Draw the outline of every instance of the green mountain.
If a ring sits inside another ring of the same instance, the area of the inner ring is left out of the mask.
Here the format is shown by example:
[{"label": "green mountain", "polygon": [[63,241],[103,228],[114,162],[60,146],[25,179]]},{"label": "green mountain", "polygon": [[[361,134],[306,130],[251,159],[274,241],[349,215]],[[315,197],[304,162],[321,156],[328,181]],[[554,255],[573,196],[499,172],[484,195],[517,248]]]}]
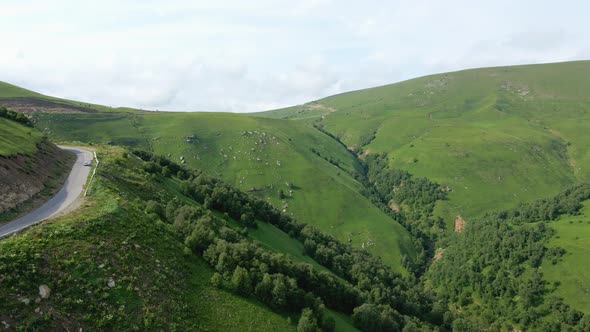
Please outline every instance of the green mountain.
[{"label": "green mountain", "polygon": [[435,181],[450,189],[447,201],[441,201],[437,206],[437,214],[444,217],[450,224],[458,214],[467,220],[481,216],[488,211],[513,207],[519,203],[552,195],[572,184],[590,179],[590,154],[586,148],[590,143],[590,134],[586,129],[590,114],[590,61],[475,69],[423,77],[390,85],[332,96],[299,106],[258,114],[266,117],[290,119],[313,123],[336,136],[352,150],[362,153],[387,153],[392,166]]},{"label": "green mountain", "polygon": [[[80,213],[36,228],[0,244],[0,262],[6,263],[0,275],[26,275],[21,286],[15,279],[0,283],[0,297],[11,299],[0,311],[20,313],[6,318],[44,328],[94,326],[115,329],[160,329],[168,317],[181,329],[233,330],[247,327],[264,330],[290,329],[319,326],[323,329],[381,331],[438,329],[464,331],[496,330],[589,331],[587,249],[590,160],[586,123],[590,114],[590,60],[564,63],[476,69],[428,76],[386,86],[340,94],[290,108],[253,114],[147,112],[133,109],[117,109],[41,96],[8,85],[0,87],[1,101],[17,111],[30,113],[36,127],[54,141],[96,145],[105,160],[94,195]],[[33,297],[37,285],[45,282],[64,291],[52,303],[52,314],[41,321],[35,307],[20,310],[21,296]],[[65,276],[79,281],[94,295],[92,311],[84,317],[75,288]],[[131,242],[152,251],[135,257],[126,253]],[[74,256],[70,252],[99,253],[100,262]],[[108,287],[111,278],[117,282],[123,273],[122,286]],[[134,278],[141,280],[150,292],[143,292]],[[58,251],[54,259],[40,253]],[[62,254],[71,265],[60,265]],[[146,265],[147,271],[129,268]],[[37,273],[38,267],[51,267]]]}]

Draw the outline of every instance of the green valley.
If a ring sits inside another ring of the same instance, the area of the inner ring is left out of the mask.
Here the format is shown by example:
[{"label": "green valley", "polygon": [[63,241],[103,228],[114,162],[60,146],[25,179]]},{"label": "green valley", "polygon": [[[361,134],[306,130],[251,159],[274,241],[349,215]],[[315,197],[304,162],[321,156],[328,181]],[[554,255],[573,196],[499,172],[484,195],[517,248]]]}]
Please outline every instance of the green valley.
[{"label": "green valley", "polygon": [[[83,327],[113,330],[166,330],[431,331],[587,331],[590,327],[587,256],[588,252],[590,181],[590,134],[586,128],[590,117],[590,61],[473,69],[427,76],[385,86],[339,94],[288,108],[251,114],[146,111],[128,108],[115,108],[45,96],[7,84],[0,84],[0,102],[13,109],[0,118],[0,156],[34,153],[50,141],[94,148],[101,160],[96,184],[79,210],[0,241],[0,299],[0,320],[24,330],[51,330]],[[51,288],[51,297],[37,299],[37,288],[43,284]]]}]

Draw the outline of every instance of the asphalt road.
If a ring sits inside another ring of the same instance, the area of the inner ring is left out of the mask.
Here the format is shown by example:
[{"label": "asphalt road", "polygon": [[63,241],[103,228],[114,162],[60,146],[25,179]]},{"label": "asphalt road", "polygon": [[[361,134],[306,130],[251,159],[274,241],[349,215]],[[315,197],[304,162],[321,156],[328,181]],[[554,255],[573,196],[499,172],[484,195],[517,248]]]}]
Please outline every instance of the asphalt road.
[{"label": "asphalt road", "polygon": [[29,226],[52,217],[60,213],[75,201],[83,191],[83,185],[85,184],[91,168],[83,165],[85,160],[92,160],[93,156],[92,152],[83,149],[65,146],[58,146],[62,149],[76,153],[77,158],[73,167],[62,189],[53,197],[40,207],[23,216],[4,225],[0,226],[0,238],[21,230]]}]

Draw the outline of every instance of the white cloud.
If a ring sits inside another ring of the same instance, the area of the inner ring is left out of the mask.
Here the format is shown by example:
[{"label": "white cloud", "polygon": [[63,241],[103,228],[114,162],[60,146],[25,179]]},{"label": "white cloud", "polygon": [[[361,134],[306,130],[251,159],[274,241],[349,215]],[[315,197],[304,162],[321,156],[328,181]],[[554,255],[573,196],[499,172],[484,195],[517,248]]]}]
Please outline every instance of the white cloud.
[{"label": "white cloud", "polygon": [[493,65],[571,60],[590,56],[590,35],[586,15],[590,6],[582,1],[503,1],[476,2],[461,0],[438,1],[416,0],[355,2],[351,1],[310,0],[296,2],[267,0],[261,1],[118,1],[84,2],[63,0],[51,1],[1,1],[0,39],[3,45],[0,55],[0,79],[51,95],[115,106],[131,106],[154,109],[249,112],[301,103],[334,93],[388,83],[435,72]]}]

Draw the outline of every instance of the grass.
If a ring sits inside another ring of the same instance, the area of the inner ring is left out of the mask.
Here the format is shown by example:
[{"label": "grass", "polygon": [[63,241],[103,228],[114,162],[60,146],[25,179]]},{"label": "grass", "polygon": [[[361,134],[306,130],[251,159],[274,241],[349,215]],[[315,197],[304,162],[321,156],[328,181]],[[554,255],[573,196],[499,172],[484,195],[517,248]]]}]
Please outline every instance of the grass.
[{"label": "grass", "polygon": [[38,93],[4,82],[0,82],[0,98],[23,97],[46,97]]},{"label": "grass", "polygon": [[520,202],[529,201],[555,194],[573,183],[590,180],[590,153],[586,147],[590,144],[590,135],[586,129],[590,116],[590,98],[584,91],[590,87],[590,60],[564,63],[476,69],[423,77],[395,84],[331,96],[312,103],[281,110],[257,114],[261,116],[296,120],[306,123],[315,122],[323,125],[326,130],[338,136],[345,144],[373,152],[386,152],[393,166],[452,187],[449,200],[437,205],[437,214],[451,224],[456,215],[461,215],[469,221],[488,211],[513,207]]},{"label": "grass", "polygon": [[[128,189],[130,184],[123,181],[138,181],[132,169],[117,178],[98,176],[95,189],[81,209],[67,216],[32,227],[20,235],[11,237],[0,242],[0,309],[0,319],[19,329],[32,330],[76,329],[80,327],[111,330],[244,330],[284,331],[295,330],[294,323],[289,324],[285,316],[271,311],[259,303],[210,286],[209,280],[213,272],[202,259],[190,253],[166,224],[151,220],[141,209],[135,196]],[[120,149],[99,153],[104,168],[99,174],[108,174],[114,156],[120,155]],[[48,285],[52,292],[49,298],[35,302],[40,284]],[[142,195],[164,193],[166,189],[148,185]],[[107,286],[110,279],[115,281],[115,287]]]},{"label": "grass", "polygon": [[549,225],[556,231],[556,235],[549,242],[548,247],[557,246],[565,249],[566,253],[562,259],[557,264],[553,264],[549,261],[545,262],[542,267],[542,271],[546,279],[551,282],[559,282],[555,294],[564,298],[566,302],[576,309],[590,315],[590,272],[588,268],[590,265],[590,236],[590,201],[586,201],[580,215],[572,216],[571,215],[563,216]]},{"label": "grass", "polygon": [[[361,247],[363,243],[375,242],[368,250],[378,255],[397,271],[403,272],[400,262],[403,254],[412,256],[416,253],[409,235],[405,229],[371,204],[362,194],[363,186],[350,175],[360,171],[360,163],[345,148],[326,135],[304,124],[280,120],[258,118],[244,115],[211,113],[157,113],[127,114],[110,112],[95,114],[36,114],[39,128],[49,128],[50,137],[56,140],[72,140],[99,143],[107,142],[148,149],[167,156],[178,162],[184,160],[187,165],[203,169],[212,175],[220,177],[232,185],[270,202],[299,219],[313,225],[345,242],[350,240],[353,246]],[[286,193],[284,198],[279,198],[279,189]],[[312,153],[312,148],[321,155]]]},{"label": "grass", "polygon": [[40,101],[48,101],[54,103],[57,105],[61,104],[66,105],[93,109],[105,112],[112,111],[114,110],[120,112],[135,112],[139,110],[123,107],[114,108],[106,106],[70,100],[48,96],[26,89],[14,85],[9,83],[0,81],[0,106],[2,103],[2,99],[7,100],[12,100],[15,98],[28,98],[29,101],[39,100]]},{"label": "grass", "polygon": [[4,118],[0,118],[0,156],[8,156],[16,154],[24,154],[29,155],[35,153],[37,150],[36,144],[41,141],[43,134],[36,129],[28,127],[13,121]]},{"label": "grass", "polygon": [[[590,61],[477,69],[423,77],[391,85],[337,95],[308,104],[253,116],[215,113],[104,112],[95,114],[37,114],[38,128],[47,128],[52,139],[117,144],[150,149],[179,161],[181,157],[188,165],[202,168],[236,186],[271,202],[288,213],[358,247],[367,242],[376,242],[375,246],[368,248],[397,270],[402,254],[415,255],[407,232],[371,204],[362,194],[363,187],[350,175],[359,171],[360,164],[344,147],[311,127],[312,122],[320,124],[350,147],[358,147],[366,151],[388,153],[393,167],[404,169],[417,176],[426,177],[452,189],[448,200],[438,203],[435,212],[446,220],[450,230],[455,216],[460,215],[469,222],[489,211],[514,207],[519,203],[553,195],[574,183],[590,180],[590,133],[585,129],[590,117],[590,98],[585,92],[590,85]],[[281,199],[278,194],[279,189],[293,194]]]},{"label": "grass", "polygon": [[[0,242],[0,319],[21,330],[90,329],[118,330],[295,331],[299,316],[275,312],[253,299],[238,296],[226,290],[213,287],[210,280],[214,272],[201,257],[194,255],[179,239],[172,226],[149,216],[144,212],[143,202],[149,199],[170,199],[175,196],[186,204],[198,204],[180,193],[177,180],[149,177],[139,169],[141,162],[132,157],[124,158],[124,149],[100,146],[98,150],[101,166],[98,172],[94,189],[81,208],[63,217],[33,226],[21,233]],[[301,256],[302,244],[271,225],[261,223],[258,229],[250,232],[252,240],[270,244],[271,249],[312,264],[316,268],[326,269],[308,257]],[[348,316],[327,310],[335,318],[337,331],[356,331]],[[51,288],[50,298],[37,300],[38,286],[44,284]],[[114,288],[107,285],[111,279],[115,282]]]},{"label": "grass", "polygon": [[304,254],[303,244],[282,231],[273,225],[267,223],[259,222],[257,229],[249,231],[249,236],[267,248],[279,253],[283,253],[287,255],[295,261],[311,264],[315,268],[322,270],[329,271],[310,257]]},{"label": "grass", "polygon": [[[304,254],[304,248],[302,243],[296,239],[291,237],[272,224],[261,222],[257,222],[257,228],[248,230],[248,237],[260,244],[265,248],[275,252],[285,254],[295,261],[310,264],[315,268],[326,271],[331,273],[331,271],[318,263],[312,258]],[[162,186],[164,187],[185,204],[196,205],[201,205],[190,198],[183,195],[180,189],[180,180],[175,179],[166,179],[162,182]],[[244,227],[235,220],[229,218],[218,212],[213,213],[219,218],[227,221],[227,225],[237,231],[241,231]]]}]

